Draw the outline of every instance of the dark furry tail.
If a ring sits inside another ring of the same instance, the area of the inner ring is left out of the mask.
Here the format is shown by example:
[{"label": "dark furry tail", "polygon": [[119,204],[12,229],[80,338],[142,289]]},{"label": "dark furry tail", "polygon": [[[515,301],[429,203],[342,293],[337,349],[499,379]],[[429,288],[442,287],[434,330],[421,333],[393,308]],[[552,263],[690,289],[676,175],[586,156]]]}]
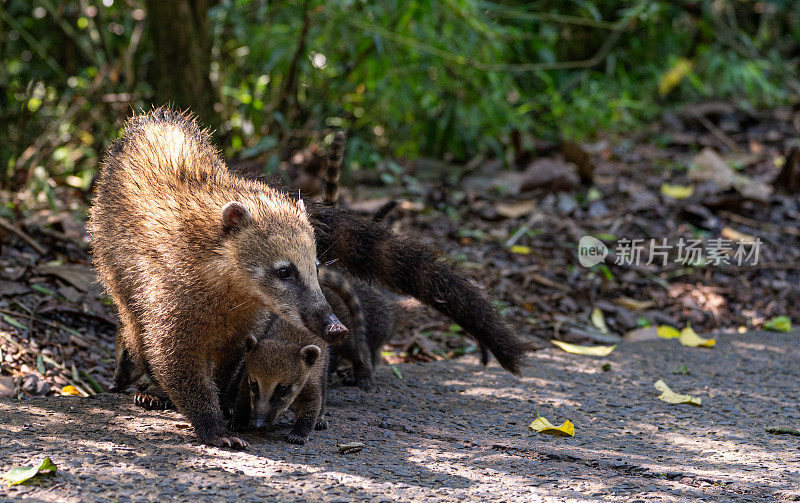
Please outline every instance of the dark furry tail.
[{"label": "dark furry tail", "polygon": [[450,317],[459,324],[481,344],[492,352],[503,367],[513,373],[519,373],[522,358],[534,348],[533,344],[520,340],[492,306],[487,296],[438,255],[433,249],[418,240],[394,234],[383,225],[367,220],[347,211],[318,204],[308,204],[311,220],[315,230],[320,260],[337,259],[337,264],[356,276],[369,280],[374,280],[394,290],[414,297]]},{"label": "dark furry tail", "polygon": [[324,182],[324,194],[323,198],[324,202],[330,205],[336,205],[338,198],[338,185],[341,169],[346,138],[346,133],[341,130],[334,132],[332,144],[328,147],[325,163],[326,167]]}]

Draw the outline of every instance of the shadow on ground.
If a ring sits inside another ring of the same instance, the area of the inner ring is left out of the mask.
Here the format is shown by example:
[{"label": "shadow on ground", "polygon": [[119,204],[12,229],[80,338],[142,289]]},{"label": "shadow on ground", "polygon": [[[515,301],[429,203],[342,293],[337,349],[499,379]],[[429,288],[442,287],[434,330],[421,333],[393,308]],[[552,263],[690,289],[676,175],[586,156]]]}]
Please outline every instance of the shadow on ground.
[{"label": "shadow on ground", "polygon": [[[253,447],[246,453],[198,445],[180,414],[145,412],[131,405],[129,396],[103,395],[95,398],[57,397],[27,401],[0,400],[0,468],[4,470],[49,455],[59,467],[59,473],[37,485],[0,489],[8,498],[69,501],[142,500],[331,500],[461,500],[648,501],[800,499],[798,489],[800,452],[796,437],[767,434],[765,426],[800,426],[797,393],[800,353],[797,334],[754,333],[746,335],[722,335],[714,350],[684,348],[673,339],[623,344],[608,358],[597,359],[548,350],[537,353],[519,380],[493,365],[484,370],[472,359],[400,366],[402,380],[384,366],[378,373],[379,392],[370,395],[357,389],[333,387],[327,400],[331,429],[315,433],[302,448],[282,442],[280,431],[246,435]],[[570,419],[577,425],[575,438],[531,436],[526,429],[536,411],[554,422]],[[670,406],[655,399],[654,382],[663,377],[673,389],[702,397],[703,407]],[[362,441],[366,448],[357,454],[339,455],[336,444],[349,441]],[[690,375],[672,374],[681,363],[688,367]]]}]

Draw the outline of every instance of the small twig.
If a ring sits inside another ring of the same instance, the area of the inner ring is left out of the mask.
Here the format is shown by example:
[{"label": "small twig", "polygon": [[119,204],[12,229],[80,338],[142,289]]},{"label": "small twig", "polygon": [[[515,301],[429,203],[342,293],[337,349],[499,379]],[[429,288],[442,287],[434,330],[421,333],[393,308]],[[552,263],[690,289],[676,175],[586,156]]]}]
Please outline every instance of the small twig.
[{"label": "small twig", "polygon": [[719,215],[734,222],[752,227],[772,232],[778,232],[794,236],[800,236],[800,229],[792,227],[786,227],[766,222],[761,222],[733,213],[726,211],[720,211]]},{"label": "small twig", "polygon": [[13,233],[32,247],[35,251],[41,255],[45,255],[47,251],[43,246],[17,226],[0,216],[0,228]]},{"label": "small twig", "polygon": [[737,144],[723,131],[702,115],[698,114],[692,114],[693,117],[705,127],[716,137],[734,151],[739,151],[741,150]]},{"label": "small twig", "polygon": [[[0,313],[4,313],[9,315],[18,316],[35,321],[59,330],[63,330],[67,332],[78,341],[87,347],[92,347],[93,345],[88,341],[78,332],[76,330],[56,322],[51,322],[40,317],[6,309],[0,309]],[[110,356],[110,353],[102,347],[96,344],[93,346],[103,352],[105,356]]]}]

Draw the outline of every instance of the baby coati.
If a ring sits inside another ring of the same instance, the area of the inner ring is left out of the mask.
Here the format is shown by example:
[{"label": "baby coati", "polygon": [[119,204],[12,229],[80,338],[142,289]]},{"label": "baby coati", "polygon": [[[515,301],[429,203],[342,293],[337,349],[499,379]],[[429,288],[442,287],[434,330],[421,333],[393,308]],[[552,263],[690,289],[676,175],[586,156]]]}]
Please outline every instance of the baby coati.
[{"label": "baby coati", "polygon": [[237,370],[233,374],[227,394],[227,404],[235,430],[246,429],[252,422],[256,429],[273,424],[278,417],[291,406],[294,414],[294,424],[286,439],[289,443],[304,444],[312,429],[326,429],[327,424],[322,417],[324,404],[327,373],[328,345],[324,340],[297,326],[273,315],[265,329],[247,339],[245,353]]},{"label": "baby coati", "polygon": [[[272,424],[282,412],[292,407],[295,417],[293,428],[286,438],[290,443],[303,444],[313,428],[322,429],[328,427],[322,416],[326,392],[329,345],[317,336],[273,316],[258,333],[248,339],[245,353],[230,382],[224,403],[232,416],[235,429],[243,429],[252,423],[257,428]],[[334,347],[338,355],[351,361],[355,374],[362,385],[372,385],[372,371],[379,347],[392,331],[393,319],[391,306],[385,301],[373,300],[365,294],[377,294],[372,288],[362,285],[355,287],[340,273],[324,268],[319,271],[320,285],[334,312],[350,329],[350,336],[344,345]],[[359,286],[362,294],[358,297]]]},{"label": "baby coati", "polygon": [[126,124],[122,137],[111,145],[102,167],[88,225],[92,240],[95,264],[103,284],[118,309],[121,324],[117,337],[118,371],[114,379],[116,389],[122,388],[145,371],[192,424],[203,443],[240,448],[248,446],[244,440],[227,430],[218,394],[230,378],[229,371],[255,323],[265,311],[278,314],[286,323],[301,326],[328,341],[339,341],[348,333],[329,307],[318,284],[314,233],[303,204],[260,182],[244,180],[231,175],[206,135],[189,116],[163,108],[133,118]]}]

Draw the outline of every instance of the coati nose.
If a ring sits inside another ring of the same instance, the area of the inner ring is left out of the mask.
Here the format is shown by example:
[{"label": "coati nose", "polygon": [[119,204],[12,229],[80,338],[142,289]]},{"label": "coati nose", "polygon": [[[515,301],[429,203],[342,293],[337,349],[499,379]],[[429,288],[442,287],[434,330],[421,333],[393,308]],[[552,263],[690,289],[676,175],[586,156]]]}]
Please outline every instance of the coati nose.
[{"label": "coati nose", "polygon": [[340,342],[349,335],[349,331],[345,325],[344,326],[335,315],[331,314],[328,318],[323,338],[330,343],[338,343]]}]

